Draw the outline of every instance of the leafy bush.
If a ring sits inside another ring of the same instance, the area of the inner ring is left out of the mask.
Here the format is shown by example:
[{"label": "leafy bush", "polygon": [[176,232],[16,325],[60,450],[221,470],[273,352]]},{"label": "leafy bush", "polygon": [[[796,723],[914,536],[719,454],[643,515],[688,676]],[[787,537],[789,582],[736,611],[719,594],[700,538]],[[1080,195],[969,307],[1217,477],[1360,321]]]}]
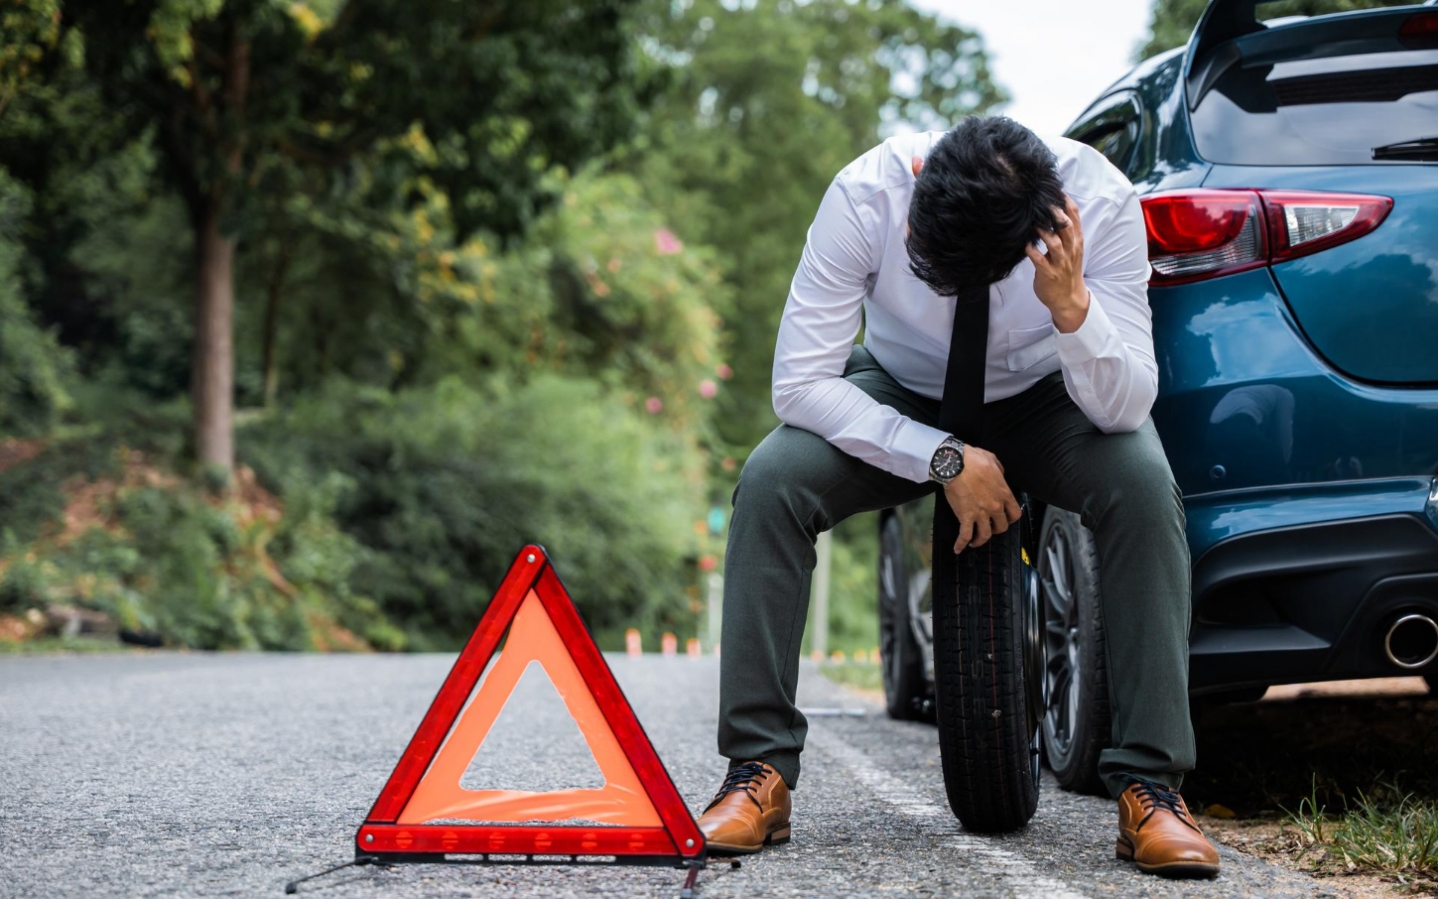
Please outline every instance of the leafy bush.
[{"label": "leafy bush", "polygon": [[498,381],[483,391],[449,378],[430,388],[395,393],[338,385],[242,432],[239,452],[266,481],[288,497],[315,484],[330,484],[338,523],[368,549],[352,579],[394,621],[403,623],[418,648],[455,648],[466,638],[518,549],[529,541],[546,545],[586,619],[603,644],[616,647],[626,626],[694,632],[694,619],[684,595],[691,579],[692,523],[704,509],[699,457],[691,443],[592,383],[543,374],[524,386]]},{"label": "leafy bush", "polygon": [[[84,464],[94,464],[94,444],[73,441],[6,472],[20,483],[27,477],[55,495],[46,499],[69,509],[64,523],[32,511],[24,544],[9,529],[0,550],[0,611],[15,612],[52,605],[73,605],[109,613],[122,629],[157,636],[166,644],[206,649],[402,648],[403,634],[384,620],[374,602],[351,591],[351,577],[365,551],[335,527],[328,517],[334,489],[302,492],[291,513],[282,515],[275,500],[243,481],[238,495],[219,501],[147,463],[143,455],[122,447],[112,450],[109,464],[85,472]],[[41,492],[32,490],[31,504],[39,509]]]},{"label": "leafy bush", "polygon": [[65,383],[74,368],[70,354],[59,346],[53,335],[39,327],[32,317],[19,289],[23,253],[18,241],[18,231],[30,205],[29,194],[0,167],[0,437],[40,433],[49,428],[70,402]]},{"label": "leafy bush", "polygon": [[[59,519],[66,502],[64,487],[67,480],[74,477],[92,480],[114,473],[116,466],[113,441],[103,438],[92,439],[54,440],[35,458],[0,472],[0,536],[13,543],[28,543],[39,537],[44,526]],[[9,555],[1,543],[0,550]]]},{"label": "leafy bush", "polygon": [[877,593],[878,551],[878,526],[876,512],[852,517],[839,525],[834,532],[831,578],[830,623],[830,648],[852,653],[856,650],[868,650],[878,645]]},{"label": "leafy bush", "polygon": [[[551,371],[660,399],[666,418],[691,423],[707,414],[699,390],[719,365],[720,312],[731,303],[715,254],[705,247],[686,247],[645,199],[639,184],[628,176],[590,173],[566,181],[562,204],[539,219],[525,241],[505,252],[493,252],[493,241],[477,236],[455,245],[445,228],[443,203],[416,212],[395,252],[406,263],[398,268],[415,314],[423,317],[430,335],[410,360],[398,359],[411,383],[431,383],[447,375],[501,374],[522,379],[537,370]],[[381,334],[393,346],[393,333]]]}]

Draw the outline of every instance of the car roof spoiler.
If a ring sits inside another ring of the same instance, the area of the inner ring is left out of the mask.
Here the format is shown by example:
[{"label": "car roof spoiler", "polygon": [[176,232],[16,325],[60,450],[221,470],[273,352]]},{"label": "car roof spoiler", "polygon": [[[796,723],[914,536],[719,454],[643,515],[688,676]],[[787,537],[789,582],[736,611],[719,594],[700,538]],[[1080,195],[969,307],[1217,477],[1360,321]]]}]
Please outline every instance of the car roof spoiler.
[{"label": "car roof spoiler", "polygon": [[1234,39],[1263,30],[1264,26],[1256,19],[1257,4],[1266,0],[1213,0],[1202,15],[1190,39],[1185,65],[1185,73],[1190,110],[1197,108],[1198,102],[1217,80],[1218,76],[1237,60],[1240,55]]},{"label": "car roof spoiler", "polygon": [[[1184,71],[1190,111],[1194,108],[1228,68],[1237,62],[1258,63],[1293,58],[1296,51],[1309,58],[1328,54],[1301,53],[1312,48],[1315,38],[1312,32],[1275,30],[1259,46],[1240,48],[1240,38],[1270,30],[1257,17],[1257,6],[1279,0],[1213,0],[1202,15],[1189,42]],[[1341,46],[1333,49],[1341,53],[1380,52],[1405,49],[1398,41],[1398,24],[1417,8],[1438,6],[1438,0],[1416,1],[1410,5],[1359,11],[1322,18],[1333,20],[1335,38],[1341,38]]]}]

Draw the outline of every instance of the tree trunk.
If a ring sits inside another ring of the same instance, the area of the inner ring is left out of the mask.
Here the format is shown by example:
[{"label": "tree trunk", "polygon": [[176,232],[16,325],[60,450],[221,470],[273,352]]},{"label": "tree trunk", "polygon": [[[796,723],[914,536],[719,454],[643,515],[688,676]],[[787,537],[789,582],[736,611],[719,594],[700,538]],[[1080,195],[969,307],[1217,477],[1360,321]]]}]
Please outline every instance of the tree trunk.
[{"label": "tree trunk", "polygon": [[264,404],[266,408],[273,407],[276,398],[278,377],[277,364],[277,348],[279,311],[283,296],[283,288],[291,257],[290,250],[281,251],[269,280],[264,317],[262,359]]},{"label": "tree trunk", "polygon": [[219,203],[211,200],[196,219],[197,261],[197,297],[191,391],[194,417],[196,459],[203,468],[222,472],[227,480],[232,474],[234,461],[233,436],[233,269],[236,240],[221,233]]}]

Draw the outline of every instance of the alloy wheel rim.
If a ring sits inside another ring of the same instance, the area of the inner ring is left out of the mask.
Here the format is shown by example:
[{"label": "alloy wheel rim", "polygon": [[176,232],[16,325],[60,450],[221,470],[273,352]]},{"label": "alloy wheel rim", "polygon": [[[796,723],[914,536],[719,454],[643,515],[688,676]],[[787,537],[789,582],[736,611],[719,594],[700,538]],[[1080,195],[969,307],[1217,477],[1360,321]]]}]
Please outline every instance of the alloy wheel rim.
[{"label": "alloy wheel rim", "polygon": [[1030,757],[1031,773],[1035,789],[1039,789],[1041,777],[1043,723],[1048,701],[1048,685],[1045,673],[1045,653],[1044,632],[1045,608],[1037,569],[1024,553],[1021,568],[1025,647],[1023,666],[1025,686],[1025,702],[1030,743]]},{"label": "alloy wheel rim", "polygon": [[1040,582],[1046,614],[1044,632],[1045,670],[1048,698],[1044,722],[1046,741],[1051,754],[1064,759],[1071,753],[1080,710],[1080,675],[1081,643],[1075,582],[1074,553],[1067,534],[1057,526],[1049,531],[1048,540],[1040,551]]},{"label": "alloy wheel rim", "polygon": [[897,570],[899,559],[895,556],[899,550],[891,534],[892,524],[885,524],[882,536],[879,571],[880,577],[880,654],[886,697],[892,705],[894,698],[893,693],[898,677],[897,641],[899,592],[898,587],[899,576]]}]

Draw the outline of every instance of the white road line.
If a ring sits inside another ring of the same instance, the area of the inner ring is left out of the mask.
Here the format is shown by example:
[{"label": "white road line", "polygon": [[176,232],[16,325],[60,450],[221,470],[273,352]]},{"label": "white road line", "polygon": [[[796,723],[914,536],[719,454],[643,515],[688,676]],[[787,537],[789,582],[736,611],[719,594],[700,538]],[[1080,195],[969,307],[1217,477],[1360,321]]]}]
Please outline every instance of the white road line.
[{"label": "white road line", "polygon": [[[922,824],[924,829],[944,836],[944,846],[962,851],[969,867],[982,873],[1003,878],[1012,889],[1016,899],[1088,899],[1085,895],[1059,880],[1041,874],[1029,860],[986,839],[964,832],[950,811],[934,803],[909,784],[873,765],[865,755],[847,743],[831,728],[810,722],[810,749],[817,749],[849,769],[853,776],[879,799],[905,817]],[[819,741],[813,740],[814,735],[822,735]]]}]

